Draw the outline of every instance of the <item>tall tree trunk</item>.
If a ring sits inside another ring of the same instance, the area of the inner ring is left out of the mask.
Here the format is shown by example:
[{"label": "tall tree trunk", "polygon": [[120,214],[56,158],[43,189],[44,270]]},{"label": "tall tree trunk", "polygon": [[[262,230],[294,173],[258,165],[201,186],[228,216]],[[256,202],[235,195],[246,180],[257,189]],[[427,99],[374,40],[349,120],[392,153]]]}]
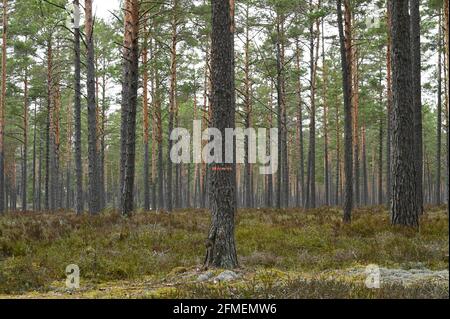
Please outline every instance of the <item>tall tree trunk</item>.
[{"label": "tall tree trunk", "polygon": [[170,54],[171,57],[170,72],[169,106],[168,138],[167,161],[167,209],[170,213],[173,208],[172,188],[173,176],[172,169],[173,165],[170,156],[173,143],[171,136],[172,131],[174,127],[174,122],[177,102],[176,98],[177,82],[177,44],[178,38],[177,23],[177,0],[173,0],[172,15],[172,34]]},{"label": "tall tree trunk", "polygon": [[382,184],[383,176],[383,120],[384,119],[380,118],[379,131],[379,148],[378,169],[378,205],[383,205],[383,182]]},{"label": "tall tree trunk", "polygon": [[[248,2],[245,9],[245,33],[244,56],[244,113],[245,111],[244,119],[244,123],[245,129],[249,129],[251,126],[251,114],[252,112],[251,97],[250,60],[250,41],[249,32],[250,26],[249,13],[250,7]],[[244,166],[245,174],[244,178],[245,192],[245,208],[252,208],[252,198],[253,192],[251,178],[252,180],[252,166],[250,162],[249,153],[250,152],[249,145],[249,137],[250,136],[246,135],[244,141]]]},{"label": "tall tree trunk", "polygon": [[303,116],[303,109],[302,104],[303,102],[301,94],[302,93],[301,76],[301,55],[299,39],[296,39],[296,59],[297,83],[298,108],[297,112],[298,130],[299,139],[298,143],[299,151],[299,175],[300,179],[298,187],[301,191],[297,191],[299,199],[298,206],[305,206],[305,192],[304,155],[304,149]]},{"label": "tall tree trunk", "polygon": [[365,126],[363,123],[362,132],[362,150],[363,180],[363,203],[366,207],[368,204],[369,199],[368,180],[368,172],[367,159],[366,130]]},{"label": "tall tree trunk", "polygon": [[37,200],[37,210],[41,212],[42,204],[41,206],[42,200],[42,162],[43,144],[42,146],[43,138],[43,133],[41,129],[40,133],[39,144],[39,153],[38,172],[38,188],[37,193],[38,191]]},{"label": "tall tree trunk", "polygon": [[149,166],[149,119],[148,96],[148,38],[146,25],[144,22],[144,45],[142,54],[143,71],[143,133],[144,151],[143,170],[144,174],[143,178],[144,186],[144,210],[149,211],[150,209],[150,199]]},{"label": "tall tree trunk", "polygon": [[100,208],[99,203],[98,155],[97,142],[97,109],[95,86],[95,70],[94,37],[93,35],[94,29],[92,13],[92,0],[85,0],[85,21],[87,52],[87,92],[88,128],[88,150],[89,172],[89,181],[88,185],[89,195],[89,214],[97,214]]},{"label": "tall tree trunk", "polygon": [[51,167],[50,163],[51,149],[53,144],[52,141],[52,129],[51,131],[52,123],[52,88],[53,84],[52,75],[53,64],[52,59],[52,34],[47,41],[47,111],[46,134],[46,139],[45,162],[45,190],[44,207],[47,211],[51,209],[50,202],[50,189]]},{"label": "tall tree trunk", "polygon": [[3,20],[2,24],[3,28],[2,41],[2,61],[1,65],[2,69],[2,78],[0,101],[0,214],[5,211],[5,161],[4,142],[5,120],[6,96],[6,92],[7,54],[7,42],[8,20],[8,0],[3,0]]},{"label": "tall tree trunk", "polygon": [[392,184],[391,171],[391,160],[392,156],[391,152],[392,146],[392,106],[393,102],[392,83],[392,63],[391,52],[392,54],[391,42],[392,38],[391,33],[391,12],[389,4],[387,7],[387,46],[386,59],[387,87],[387,127],[386,150],[386,200],[390,206]]},{"label": "tall tree trunk", "polygon": [[129,39],[124,42],[130,43],[129,52],[124,67],[129,70],[125,72],[129,77],[128,81],[123,81],[123,83],[128,83],[129,87],[126,91],[128,96],[128,102],[126,106],[126,118],[127,122],[126,127],[126,161],[124,179],[124,187],[122,195],[122,214],[126,216],[132,213],[134,206],[134,198],[135,158],[136,116],[139,72],[139,46],[138,42],[139,24],[139,0],[127,0],[126,3],[125,33],[124,37]]},{"label": "tall tree trunk", "polygon": [[80,215],[83,211],[83,178],[82,155],[81,132],[81,75],[80,44],[80,9],[79,0],[74,0],[74,54],[75,52],[74,59],[75,70],[74,81],[75,94],[74,101],[74,119],[75,139],[74,143],[75,151],[75,163],[76,185],[76,213]]},{"label": "tall tree trunk", "polygon": [[325,205],[328,206],[330,205],[330,177],[329,154],[329,148],[328,125],[328,100],[327,93],[328,79],[327,68],[325,58],[325,46],[324,23],[323,18],[321,23],[322,27],[322,48],[323,86],[323,107],[324,111],[323,118],[324,142],[324,150],[325,182],[324,180],[325,188]]},{"label": "tall tree trunk", "polygon": [[420,33],[421,29],[420,22],[420,0],[410,0],[411,37],[412,81],[413,106],[414,118],[414,150],[415,157],[414,162],[416,165],[416,193],[417,207],[421,215],[423,212],[423,188],[422,181],[423,177],[422,173],[423,161],[422,130],[422,113],[421,90],[421,54]]},{"label": "tall tree trunk", "polygon": [[415,183],[416,179],[414,155],[414,127],[410,125],[414,119],[413,112],[411,60],[410,21],[408,1],[399,1],[389,0],[388,4],[390,8],[392,16],[391,26],[392,46],[392,51],[391,55],[393,67],[393,81],[392,85],[393,93],[392,126],[392,167],[391,216],[393,225],[418,226],[418,210],[416,196],[416,188]]},{"label": "tall tree trunk", "polygon": [[[274,176],[275,175],[271,174],[266,176],[267,180],[266,199],[266,206],[270,208],[273,207],[273,180]],[[273,126],[273,81],[271,81],[270,93],[269,100],[269,106],[268,123],[270,128],[274,127]],[[269,134],[268,138],[267,149],[270,150],[273,138],[269,129]]]},{"label": "tall tree trunk", "polygon": [[33,211],[36,211],[37,207],[36,198],[36,163],[37,155],[36,150],[37,142],[36,144],[37,137],[36,139],[37,129],[37,103],[35,100],[34,110],[33,139],[33,152],[32,169],[33,167],[32,174],[32,196],[33,200],[32,203],[33,203],[32,207]]},{"label": "tall tree trunk", "polygon": [[27,211],[27,169],[28,163],[27,165],[28,142],[28,87],[28,70],[25,70],[24,81],[24,98],[23,121],[23,140],[24,146],[23,150],[23,154],[22,185],[22,211]]},{"label": "tall tree trunk", "polygon": [[282,77],[283,67],[281,61],[281,42],[280,19],[277,14],[277,41],[276,45],[277,55],[277,82],[276,86],[277,92],[277,117],[278,139],[278,159],[276,195],[276,208],[279,209],[283,207],[282,200],[282,190],[283,164],[283,125],[282,111],[283,107],[282,86]]},{"label": "tall tree trunk", "polygon": [[437,136],[436,163],[436,190],[435,188],[436,196],[435,194],[436,205],[441,205],[441,162],[442,130],[442,53],[441,55],[442,47],[442,33],[441,16],[441,12],[439,12],[439,21],[438,44],[437,48],[438,50],[438,75],[437,98],[437,126],[436,128],[437,132],[436,136]]},{"label": "tall tree trunk", "polygon": [[[344,31],[342,15],[342,0],[337,0],[337,10],[340,45],[343,86],[345,118],[345,157],[344,161],[345,181],[344,215],[344,222],[350,222],[353,203],[353,170],[352,159],[353,155],[352,142],[352,113],[351,96],[352,92],[350,75],[351,75],[350,51],[346,44],[346,38],[344,35]],[[349,35],[347,33],[347,41]]]},{"label": "tall tree trunk", "polygon": [[[212,94],[211,98],[212,106],[212,126],[220,130],[225,137],[225,128],[235,128],[235,101],[233,96],[235,91],[233,62],[234,56],[233,47],[234,36],[232,25],[230,2],[221,0],[211,0],[212,10],[211,75]],[[210,164],[210,187],[209,191],[212,220],[207,242],[207,254],[205,260],[205,267],[234,268],[238,266],[235,244],[234,230],[236,207],[236,186],[235,182],[236,166],[235,162],[231,164]],[[225,143],[221,143],[222,157],[225,156]]]},{"label": "tall tree trunk", "polygon": [[[317,18],[316,23],[317,29],[314,33],[314,22],[312,21],[310,25],[309,36],[310,34],[310,108],[309,142],[308,163],[308,173],[307,192],[307,208],[315,208],[316,206],[316,165],[316,95],[317,73],[319,54],[320,24]],[[313,11],[312,1],[309,2],[310,10]],[[317,36],[317,46],[314,44]]]},{"label": "tall tree trunk", "polygon": [[335,205],[339,206],[341,202],[340,199],[341,172],[341,135],[340,120],[339,107],[339,103],[335,103],[336,107],[335,113],[336,131],[336,176],[335,201]]}]

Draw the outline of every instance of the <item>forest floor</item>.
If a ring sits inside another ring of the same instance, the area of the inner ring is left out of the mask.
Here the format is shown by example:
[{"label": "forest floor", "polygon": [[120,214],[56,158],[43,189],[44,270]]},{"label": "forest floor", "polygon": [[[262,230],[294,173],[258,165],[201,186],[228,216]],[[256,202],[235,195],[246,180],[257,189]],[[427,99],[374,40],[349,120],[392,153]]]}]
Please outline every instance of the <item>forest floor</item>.
[{"label": "forest floor", "polygon": [[[449,298],[448,260],[449,256],[449,225],[446,207],[427,208],[419,230],[390,227],[388,214],[382,206],[355,210],[351,225],[342,224],[342,212],[334,207],[311,210],[298,210],[290,209],[281,211],[265,209],[240,210],[237,217],[236,236],[240,267],[232,273],[217,269],[201,270],[205,252],[204,244],[209,225],[209,213],[201,210],[186,210],[173,213],[137,212],[130,219],[113,212],[105,212],[98,216],[77,216],[72,213],[17,213],[0,216],[0,298]],[[371,264],[379,265],[381,273],[381,287],[377,289],[366,288],[366,267]],[[65,269],[68,264],[77,264],[80,270],[80,288],[76,290],[67,289]]]}]

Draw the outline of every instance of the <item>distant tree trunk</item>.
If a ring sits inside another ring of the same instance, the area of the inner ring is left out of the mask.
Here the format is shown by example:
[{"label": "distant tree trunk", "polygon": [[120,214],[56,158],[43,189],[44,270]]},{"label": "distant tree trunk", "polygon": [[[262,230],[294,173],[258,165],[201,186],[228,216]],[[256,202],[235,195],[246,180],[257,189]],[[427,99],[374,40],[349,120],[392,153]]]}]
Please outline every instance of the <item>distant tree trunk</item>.
[{"label": "distant tree trunk", "polygon": [[42,205],[41,207],[42,199],[41,201],[42,191],[42,160],[43,144],[42,146],[43,138],[43,133],[41,130],[40,134],[39,143],[39,153],[38,172],[38,182],[37,209],[39,211],[41,211]]},{"label": "distant tree trunk", "polygon": [[423,187],[422,182],[423,176],[422,172],[423,164],[422,128],[422,113],[421,90],[421,54],[420,33],[421,29],[420,22],[420,0],[410,0],[411,24],[411,42],[412,68],[412,87],[413,101],[414,123],[414,150],[415,157],[414,162],[416,165],[416,194],[417,206],[421,215],[423,212]]},{"label": "distant tree trunk", "polygon": [[[309,28],[310,44],[309,48],[310,50],[310,113],[309,136],[308,166],[307,181],[307,203],[306,208],[316,208],[316,193],[315,172],[316,162],[315,164],[316,150],[316,100],[315,102],[316,94],[316,80],[319,45],[315,46],[315,41],[314,22],[312,21]],[[317,19],[317,38],[320,33],[318,21]],[[311,12],[313,10],[312,1],[309,2]],[[314,52],[316,47],[316,53]]]},{"label": "distant tree trunk", "polygon": [[142,55],[144,72],[143,70],[143,131],[144,153],[143,170],[144,174],[143,178],[144,186],[144,210],[149,212],[150,208],[150,200],[149,167],[149,119],[148,96],[148,38],[146,24],[144,24],[144,45]]},{"label": "distant tree trunk", "polygon": [[75,71],[74,82],[75,93],[74,104],[75,139],[74,143],[75,149],[75,163],[76,185],[76,213],[80,215],[83,211],[83,178],[82,155],[81,132],[81,69],[80,50],[80,13],[79,0],[74,0],[74,52],[75,53],[74,58]]},{"label": "distant tree trunk", "polygon": [[51,177],[50,153],[52,146],[52,134],[51,130],[52,122],[52,88],[53,84],[52,73],[53,66],[52,59],[52,34],[47,41],[47,111],[46,134],[46,138],[45,171],[46,172],[45,179],[45,190],[44,207],[47,211],[51,209],[50,202],[50,175]]},{"label": "distant tree trunk", "polygon": [[28,70],[25,70],[24,81],[24,98],[23,121],[23,141],[24,145],[23,152],[23,156],[22,183],[22,211],[27,211],[27,168],[28,138],[28,82]]},{"label": "distant tree trunk", "polygon": [[73,125],[72,121],[72,117],[71,100],[67,108],[66,120],[67,130],[66,155],[67,159],[66,160],[66,205],[65,203],[66,210],[71,210],[71,191],[72,187],[71,184],[72,162],[72,152],[71,148],[72,144],[72,125]]},{"label": "distant tree trunk", "polygon": [[335,117],[336,127],[336,178],[335,199],[335,205],[339,206],[341,201],[340,200],[340,186],[341,182],[340,178],[341,174],[341,168],[340,170],[341,164],[341,137],[339,109],[339,103],[335,103],[336,107]]},{"label": "distant tree trunk", "polygon": [[351,66],[349,62],[350,56],[350,51],[346,44],[344,33],[342,14],[342,0],[337,0],[337,10],[340,44],[343,85],[344,104],[345,114],[345,158],[344,162],[345,180],[344,216],[344,222],[350,222],[353,203],[353,183],[352,146],[352,125],[351,86],[350,72]]},{"label": "distant tree trunk", "polygon": [[[158,182],[158,209],[161,210],[164,208],[164,204],[163,169],[163,156],[162,133],[162,118],[161,107],[160,86],[160,82],[159,71],[155,68],[154,73],[155,71],[155,99],[154,103],[156,124],[157,157],[157,164],[158,172],[157,176]],[[156,43],[155,48],[156,53],[158,48]]]},{"label": "distant tree trunk", "polygon": [[379,133],[379,148],[378,169],[378,205],[382,205],[383,203],[383,185],[382,181],[383,177],[383,129],[383,120],[384,119],[380,118]]},{"label": "distant tree trunk", "polygon": [[280,20],[277,15],[277,41],[276,45],[277,55],[277,82],[276,86],[277,92],[277,117],[278,139],[278,161],[276,195],[276,208],[279,209],[283,207],[282,200],[282,184],[283,170],[282,172],[283,164],[283,152],[282,148],[283,140],[283,132],[282,105],[283,101],[282,94],[282,71],[281,56],[281,49]]},{"label": "distant tree trunk", "polygon": [[297,85],[298,107],[297,114],[299,141],[298,140],[299,150],[299,175],[300,179],[298,188],[301,189],[298,195],[300,199],[298,203],[299,207],[305,205],[305,191],[304,153],[304,144],[303,121],[303,109],[302,104],[303,102],[301,94],[302,93],[301,76],[301,55],[299,39],[296,39],[296,70],[298,74],[297,77]]},{"label": "distant tree trunk", "polygon": [[170,156],[171,151],[173,143],[170,137],[172,131],[174,127],[174,123],[176,108],[177,101],[176,97],[177,83],[177,44],[178,40],[177,21],[177,15],[176,11],[178,5],[177,0],[173,0],[172,17],[172,34],[170,56],[170,78],[169,101],[169,111],[168,134],[167,164],[167,210],[171,213],[173,209],[172,186],[173,176],[172,169],[173,165]]},{"label": "distant tree trunk", "polygon": [[153,66],[153,62],[155,58],[154,53],[153,39],[150,36],[149,43],[149,47],[151,63],[151,102],[152,112],[151,110],[152,118],[152,138],[151,161],[151,208],[155,210],[157,209],[156,183],[157,177],[157,147],[158,141],[157,137],[158,127],[156,107],[156,96],[155,87],[156,89],[155,80],[155,71]]},{"label": "distant tree trunk", "polygon": [[123,83],[128,83],[129,87],[126,91],[128,96],[128,102],[126,106],[127,120],[126,129],[126,148],[125,157],[126,161],[124,179],[124,187],[122,195],[122,214],[126,216],[132,213],[134,206],[134,196],[133,198],[135,171],[135,159],[136,115],[138,89],[139,69],[139,46],[138,42],[139,24],[139,0],[127,0],[127,9],[125,21],[125,38],[130,38],[124,42],[130,44],[128,55],[123,67],[129,70],[123,72],[129,76],[128,80]]},{"label": "distant tree trunk", "polygon": [[5,120],[6,97],[6,92],[7,58],[7,42],[8,20],[8,0],[3,0],[3,17],[2,52],[2,80],[0,102],[0,214],[5,211],[5,166],[4,137],[5,125],[4,118]]},{"label": "distant tree trunk", "polygon": [[94,39],[93,35],[94,29],[92,13],[92,0],[85,0],[85,21],[87,49],[87,92],[88,128],[88,150],[89,172],[89,214],[97,214],[99,211],[99,199],[98,160],[97,137],[97,120],[95,80],[95,66],[94,61],[95,57],[94,52]]},{"label": "distant tree trunk", "polygon": [[391,179],[391,149],[392,141],[391,137],[392,133],[392,106],[393,102],[392,83],[392,64],[391,55],[392,51],[391,44],[391,16],[390,7],[388,4],[387,9],[387,32],[388,36],[387,43],[386,62],[387,84],[387,127],[386,150],[386,196],[388,204],[390,205],[392,184]]},{"label": "distant tree trunk", "polygon": [[[273,207],[273,174],[271,174],[266,176],[267,180],[266,199],[266,206],[270,208]],[[271,81],[270,95],[269,100],[269,110],[268,119],[269,127],[272,128],[273,124],[273,81]],[[272,137],[269,129],[269,133],[267,145],[267,149],[270,150],[271,145],[272,141]]]},{"label": "distant tree trunk", "polygon": [[[250,93],[251,89],[250,70],[250,52],[249,22],[249,13],[250,7],[248,2],[245,9],[246,22],[245,23],[245,33],[244,56],[244,87],[245,85],[244,94],[244,125],[246,129],[251,128],[251,117],[252,109]],[[245,193],[245,207],[250,208],[253,206],[252,203],[253,192],[251,180],[252,178],[252,166],[250,162],[249,153],[249,136],[246,135],[244,141],[244,166],[245,173],[244,177]]]},{"label": "distant tree trunk", "polygon": [[[50,163],[51,163],[50,174],[50,195],[51,205],[50,203],[51,210],[60,209],[61,205],[60,196],[61,192],[60,181],[60,166],[59,168],[60,160],[60,120],[61,98],[59,76],[59,67],[57,63],[55,63],[52,78],[51,100],[53,106],[51,110],[51,136],[50,140],[51,144]],[[58,61],[59,55],[59,45],[58,43],[54,61]]]},{"label": "distant tree trunk", "polygon": [[437,138],[436,161],[436,187],[435,191],[436,193],[435,197],[436,205],[441,205],[441,164],[442,156],[441,158],[442,136],[442,53],[441,55],[442,47],[442,33],[441,16],[441,12],[439,12],[439,21],[438,44],[437,48],[438,50],[438,75],[437,98]]},{"label": "distant tree trunk", "polygon": [[[211,75],[212,94],[211,98],[212,106],[212,126],[220,130],[225,137],[225,128],[235,128],[235,104],[234,95],[235,89],[233,80],[234,76],[233,62],[234,56],[233,48],[234,34],[232,28],[232,21],[229,1],[217,0],[211,0],[212,12]],[[212,221],[207,242],[207,254],[205,260],[205,267],[234,268],[238,266],[234,234],[234,221],[236,210],[235,185],[236,163],[228,164],[218,163],[210,165],[210,185],[209,192]],[[225,156],[224,144],[222,141],[222,156]]]},{"label": "distant tree trunk", "polygon": [[285,63],[285,17],[282,13],[280,28],[281,32],[280,36],[281,42],[281,53],[280,57],[281,73],[281,96],[282,106],[281,110],[282,126],[282,142],[281,146],[282,152],[282,207],[289,207],[289,194],[290,190],[289,169],[288,144],[288,132],[286,96]]},{"label": "distant tree trunk", "polygon": [[324,142],[324,149],[325,183],[325,205],[330,207],[330,176],[329,153],[329,148],[328,125],[328,99],[327,95],[328,79],[327,68],[325,58],[325,45],[324,22],[323,18],[321,23],[322,27],[322,50],[323,84],[323,107],[324,111],[323,118]]},{"label": "distant tree trunk", "polygon": [[37,157],[36,150],[37,143],[36,145],[37,123],[37,102],[35,101],[34,109],[33,140],[33,156],[32,165],[33,169],[32,174],[32,193],[33,203],[32,207],[33,211],[36,211],[37,206],[36,199],[36,161]]},{"label": "distant tree trunk", "polygon": [[414,128],[411,124],[414,119],[413,112],[411,58],[410,25],[410,20],[408,2],[395,1],[389,0],[388,4],[390,8],[392,16],[391,26],[392,44],[392,51],[391,55],[393,66],[393,83],[392,146],[392,175],[393,181],[391,195],[391,212],[392,224],[396,225],[413,226],[418,226],[418,210],[416,196],[416,180],[414,154]]},{"label": "distant tree trunk", "polygon": [[362,149],[363,179],[363,203],[366,207],[368,204],[369,200],[368,179],[368,175],[367,156],[366,133],[366,129],[363,123],[362,134]]},{"label": "distant tree trunk", "polygon": [[99,127],[100,141],[99,166],[99,179],[100,185],[99,189],[101,194],[100,199],[100,208],[103,209],[106,207],[107,202],[106,185],[105,184],[107,180],[106,175],[105,163],[106,159],[106,134],[105,125],[107,120],[106,107],[107,109],[106,100],[106,88],[107,82],[106,75],[106,71],[105,71],[107,67],[105,59],[103,59],[103,63],[102,86],[101,119],[101,123],[98,123]]}]

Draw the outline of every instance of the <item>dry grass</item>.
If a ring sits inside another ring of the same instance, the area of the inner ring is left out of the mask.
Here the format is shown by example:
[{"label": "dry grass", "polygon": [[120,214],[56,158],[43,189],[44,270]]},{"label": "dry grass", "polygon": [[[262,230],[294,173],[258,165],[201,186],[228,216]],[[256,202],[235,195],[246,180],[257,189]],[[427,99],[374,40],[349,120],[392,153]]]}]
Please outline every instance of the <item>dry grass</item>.
[{"label": "dry grass", "polygon": [[[209,225],[209,214],[200,210],[179,211],[173,214],[139,212],[126,219],[113,212],[105,212],[99,216],[77,216],[71,213],[25,214],[8,214],[0,217],[0,294],[27,294],[31,296],[60,292],[65,280],[64,270],[68,264],[76,264],[81,268],[82,286],[87,288],[80,293],[90,297],[126,296],[135,297],[235,297],[346,298],[350,297],[369,298],[448,297],[448,288],[431,284],[413,287],[390,286],[375,291],[366,289],[362,282],[321,279],[320,274],[326,271],[341,270],[359,265],[375,264],[390,268],[409,268],[424,267],[434,270],[448,269],[449,231],[445,207],[430,208],[421,221],[421,229],[415,230],[390,227],[387,213],[380,207],[356,210],[351,226],[341,223],[341,211],[330,208],[311,210],[290,210],[280,211],[264,209],[239,211],[236,232],[239,257],[244,278],[236,284],[224,285],[198,284],[167,285],[184,273],[196,273],[195,268],[201,265],[204,255],[204,241]],[[279,276],[270,275],[275,279],[269,286],[260,275],[269,270],[281,274],[291,274],[287,280],[279,280]],[[140,293],[131,293],[133,285],[140,287]]]}]

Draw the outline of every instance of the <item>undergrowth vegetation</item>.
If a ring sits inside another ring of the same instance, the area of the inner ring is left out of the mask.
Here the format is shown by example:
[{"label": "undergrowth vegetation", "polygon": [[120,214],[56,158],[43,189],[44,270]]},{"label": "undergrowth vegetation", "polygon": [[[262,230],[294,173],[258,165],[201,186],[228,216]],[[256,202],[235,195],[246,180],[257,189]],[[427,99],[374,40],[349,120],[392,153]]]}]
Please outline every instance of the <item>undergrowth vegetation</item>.
[{"label": "undergrowth vegetation", "polygon": [[[448,287],[418,286],[405,287],[393,285],[376,290],[367,290],[362,282],[343,281],[320,278],[320,274],[332,270],[341,270],[362,265],[375,264],[388,268],[408,269],[421,267],[436,270],[448,269],[449,233],[446,207],[430,208],[421,219],[421,228],[417,230],[390,227],[388,213],[381,207],[355,210],[351,225],[342,224],[342,211],[332,208],[309,210],[242,210],[238,212],[236,233],[239,262],[246,279],[234,284],[186,283],[181,290],[174,285],[165,286],[137,296],[150,297],[231,297],[345,298],[349,297],[368,298],[374,297],[392,298],[448,296]],[[144,281],[154,286],[201,267],[205,252],[204,240],[209,226],[209,213],[201,210],[185,210],[171,214],[139,211],[129,218],[124,218],[115,212],[107,211],[98,216],[77,216],[71,213],[17,213],[0,216],[0,294],[45,293],[64,286],[66,265],[73,264],[80,266],[82,287],[96,287],[122,281],[135,282]],[[116,297],[129,296],[124,288]],[[305,280],[309,273],[312,280]]]}]

